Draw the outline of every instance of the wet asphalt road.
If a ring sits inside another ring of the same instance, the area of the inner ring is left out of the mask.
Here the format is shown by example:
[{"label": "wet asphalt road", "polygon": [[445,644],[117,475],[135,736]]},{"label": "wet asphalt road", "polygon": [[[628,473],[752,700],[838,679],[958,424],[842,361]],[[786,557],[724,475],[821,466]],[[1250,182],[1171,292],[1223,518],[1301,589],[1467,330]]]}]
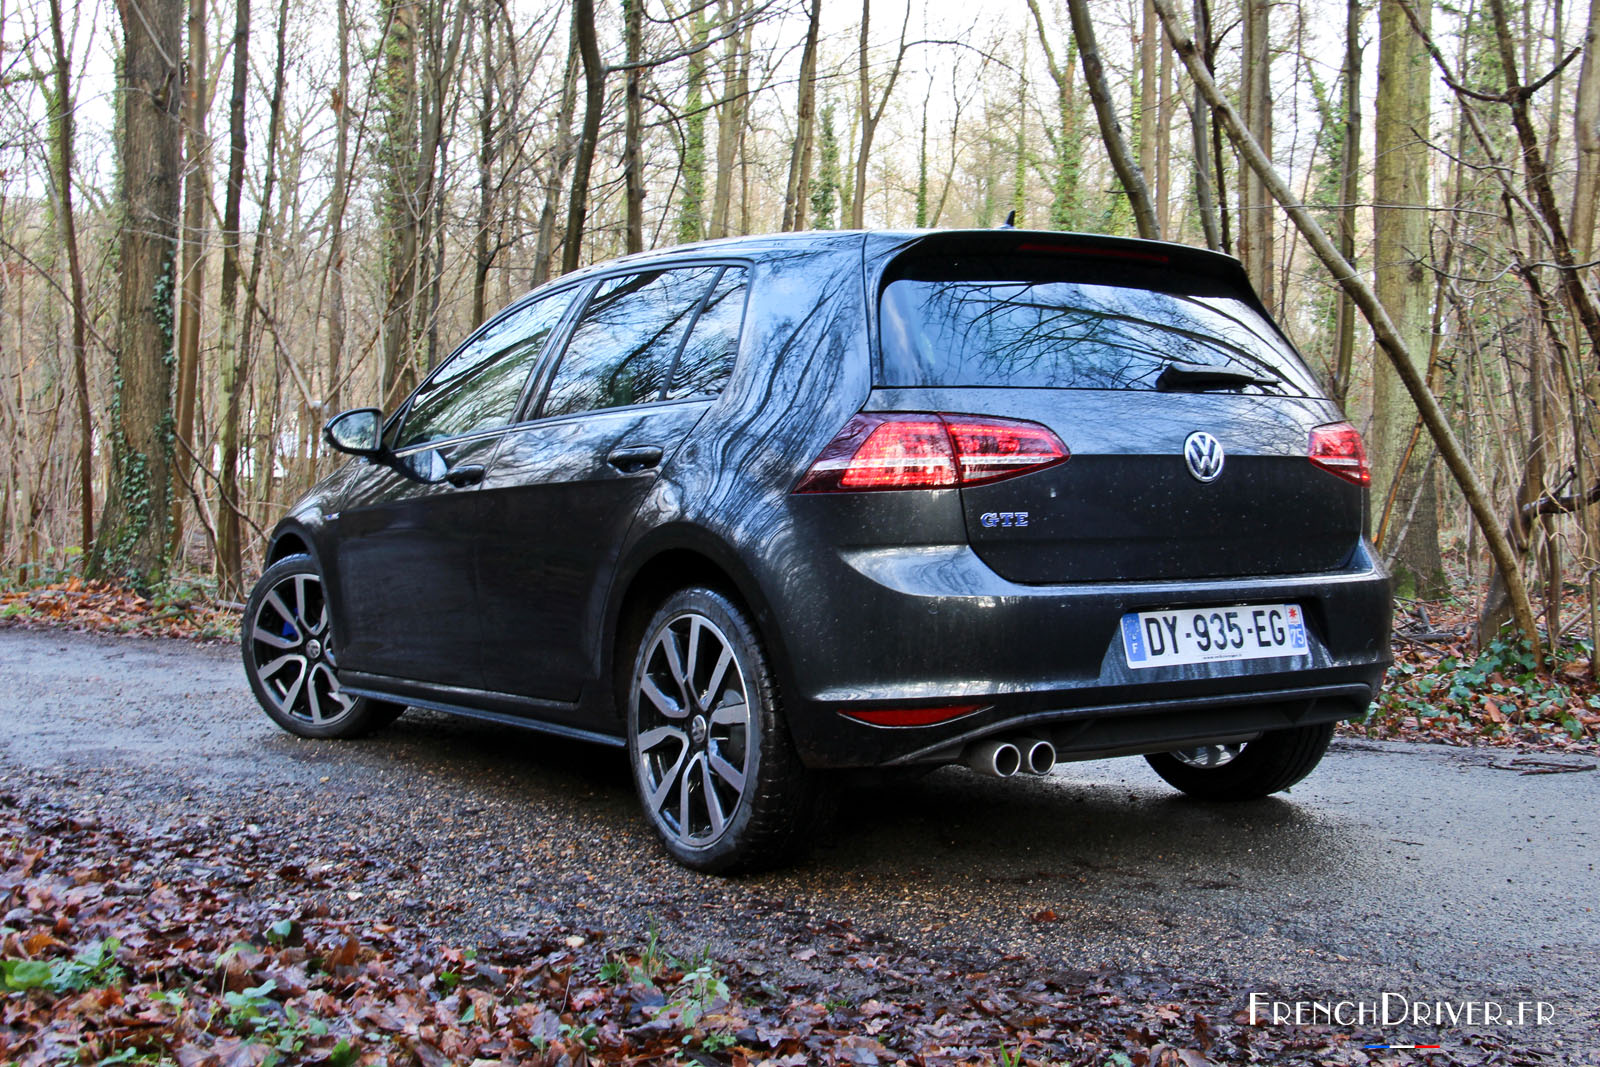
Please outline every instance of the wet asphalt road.
[{"label": "wet asphalt road", "polygon": [[360,846],[371,861],[338,864],[342,886],[379,912],[413,913],[456,937],[492,936],[553,921],[639,940],[653,922],[674,951],[778,959],[770,965],[791,973],[815,966],[773,949],[776,916],[847,920],[925,954],[960,952],[980,960],[1018,954],[1042,968],[1161,967],[1224,981],[1240,991],[1299,997],[1536,1000],[1554,1004],[1557,1022],[1506,1035],[1570,1063],[1600,1063],[1600,875],[1600,774],[1593,759],[1415,745],[1338,742],[1315,774],[1290,794],[1240,806],[1205,805],[1178,797],[1137,759],[1063,765],[1047,778],[993,782],[950,768],[913,783],[846,795],[840,819],[805,863],[786,872],[739,880],[705,879],[666,861],[638,813],[621,754],[412,710],[382,735],[356,742],[305,742],[281,733],[252,703],[234,648],[9,629],[0,634],[0,790],[53,795],[150,823],[208,819],[230,833],[250,824],[319,856],[331,840]]}]

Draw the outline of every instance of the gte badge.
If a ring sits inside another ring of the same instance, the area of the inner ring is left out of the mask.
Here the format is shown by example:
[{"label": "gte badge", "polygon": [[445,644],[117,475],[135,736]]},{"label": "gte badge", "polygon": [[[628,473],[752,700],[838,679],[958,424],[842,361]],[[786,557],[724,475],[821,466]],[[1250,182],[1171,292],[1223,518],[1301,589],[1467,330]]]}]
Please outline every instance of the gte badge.
[{"label": "gte badge", "polygon": [[999,528],[1028,527],[1030,513],[1025,511],[1017,512],[991,512],[983,513],[980,517],[980,523],[985,528]]}]

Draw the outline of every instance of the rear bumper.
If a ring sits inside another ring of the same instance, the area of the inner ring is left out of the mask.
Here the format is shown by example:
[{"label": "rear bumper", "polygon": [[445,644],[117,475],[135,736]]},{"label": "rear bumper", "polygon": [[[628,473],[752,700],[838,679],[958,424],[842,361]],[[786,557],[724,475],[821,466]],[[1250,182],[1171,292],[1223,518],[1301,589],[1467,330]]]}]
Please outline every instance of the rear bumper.
[{"label": "rear bumper", "polygon": [[[814,767],[863,767],[950,762],[971,742],[993,735],[1048,736],[1063,759],[1159,751],[1215,740],[1243,740],[1274,728],[1360,717],[1376,694],[1388,665],[1392,605],[1388,577],[1364,541],[1344,567],[1334,573],[1227,580],[1021,585],[996,576],[966,545],[846,550],[824,561],[806,584],[808,611],[788,616],[831,621],[783,636],[788,655],[790,728],[803,761]],[[1311,657],[1135,669],[1126,666],[1118,622],[1129,611],[1282,602],[1299,603],[1306,614]],[[847,717],[849,711],[976,704],[980,710],[934,726],[877,726]]]}]

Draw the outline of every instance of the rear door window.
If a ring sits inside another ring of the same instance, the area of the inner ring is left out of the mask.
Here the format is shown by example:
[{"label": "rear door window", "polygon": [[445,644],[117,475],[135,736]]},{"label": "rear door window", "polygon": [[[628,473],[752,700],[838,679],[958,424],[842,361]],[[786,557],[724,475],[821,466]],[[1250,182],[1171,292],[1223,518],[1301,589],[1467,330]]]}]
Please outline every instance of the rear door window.
[{"label": "rear door window", "polygon": [[1203,285],[1153,288],[1016,272],[1009,275],[986,272],[974,278],[899,278],[886,285],[881,300],[882,384],[892,386],[1028,387],[1127,390],[1157,390],[1167,367],[1206,368],[1263,381],[1234,387],[1251,392],[1319,396],[1318,385],[1274,327],[1245,300]]},{"label": "rear door window", "polygon": [[547,417],[653,402],[663,398],[679,351],[708,291],[724,269],[718,266],[650,271],[608,279],[599,285],[577,324],[549,388],[540,415]]},{"label": "rear door window", "polygon": [[667,400],[719,395],[730,376],[736,356],[746,301],[746,268],[730,267],[725,269],[708,296],[676,361],[666,395]]}]

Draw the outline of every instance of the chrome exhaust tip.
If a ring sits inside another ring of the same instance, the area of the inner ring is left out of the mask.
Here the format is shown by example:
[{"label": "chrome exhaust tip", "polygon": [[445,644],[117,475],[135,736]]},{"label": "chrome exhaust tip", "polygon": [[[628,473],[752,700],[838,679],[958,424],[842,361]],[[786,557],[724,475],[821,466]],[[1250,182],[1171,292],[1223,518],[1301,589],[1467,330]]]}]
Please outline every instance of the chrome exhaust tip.
[{"label": "chrome exhaust tip", "polygon": [[1016,774],[1022,767],[1022,751],[1011,741],[1000,739],[991,739],[978,742],[968,748],[964,757],[965,764],[976,773],[990,777],[1007,778]]},{"label": "chrome exhaust tip", "polygon": [[1038,738],[1019,738],[1016,743],[1022,756],[1022,769],[1027,773],[1041,776],[1050,773],[1056,762],[1056,750],[1050,741]]}]

